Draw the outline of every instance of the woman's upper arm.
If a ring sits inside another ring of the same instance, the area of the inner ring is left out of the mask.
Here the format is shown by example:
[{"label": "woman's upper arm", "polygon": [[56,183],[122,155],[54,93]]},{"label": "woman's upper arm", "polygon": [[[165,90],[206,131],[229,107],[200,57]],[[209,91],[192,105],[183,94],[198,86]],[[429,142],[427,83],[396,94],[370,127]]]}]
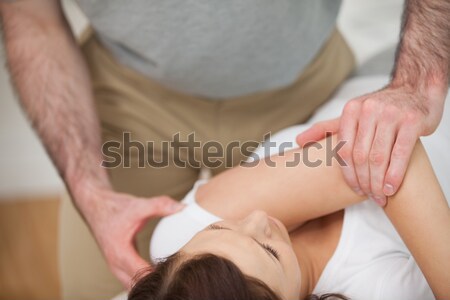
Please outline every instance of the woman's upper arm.
[{"label": "woman's upper arm", "polygon": [[207,210],[225,219],[240,218],[257,209],[265,210],[268,214],[278,218],[290,229],[296,228],[304,222],[342,209],[363,199],[352,191],[343,180],[338,160],[334,158],[331,150],[339,144],[335,136],[313,146],[302,149],[297,148],[280,155],[273,156],[266,160],[262,159],[256,164],[238,167],[227,171],[215,177],[206,184],[199,188],[196,197],[198,202]]}]

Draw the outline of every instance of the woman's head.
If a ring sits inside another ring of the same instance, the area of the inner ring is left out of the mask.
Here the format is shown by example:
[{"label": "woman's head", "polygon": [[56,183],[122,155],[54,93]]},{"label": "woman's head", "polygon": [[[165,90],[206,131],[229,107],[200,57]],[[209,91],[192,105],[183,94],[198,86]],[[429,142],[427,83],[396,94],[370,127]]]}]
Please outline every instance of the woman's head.
[{"label": "woman's head", "polygon": [[156,266],[155,270],[144,277],[137,283],[130,294],[129,299],[141,300],[162,299],[298,299],[300,290],[300,271],[296,257],[291,245],[287,230],[279,221],[268,216],[263,211],[256,211],[240,221],[222,221],[209,226],[197,234],[178,252]]}]

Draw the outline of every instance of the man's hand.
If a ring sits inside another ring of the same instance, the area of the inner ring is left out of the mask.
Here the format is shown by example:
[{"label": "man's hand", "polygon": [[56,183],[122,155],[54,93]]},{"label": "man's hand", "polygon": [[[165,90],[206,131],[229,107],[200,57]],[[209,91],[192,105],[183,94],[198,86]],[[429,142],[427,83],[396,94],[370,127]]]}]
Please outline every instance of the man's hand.
[{"label": "man's hand", "polygon": [[107,189],[86,192],[84,200],[77,203],[83,203],[80,208],[89,225],[92,232],[111,270],[115,275],[127,289],[131,288],[132,279],[141,268],[148,268],[149,264],[137,253],[135,246],[135,236],[151,218],[169,215],[182,209],[184,205],[174,200],[167,196],[160,196],[147,199],[139,198],[129,195],[114,192]]},{"label": "man's hand", "polygon": [[386,202],[386,197],[395,194],[403,180],[413,147],[420,136],[431,134],[436,128],[442,116],[444,102],[448,89],[450,63],[450,23],[448,19],[450,12],[450,2],[435,0],[406,0],[404,10],[400,38],[391,83],[384,89],[352,100],[347,104],[340,119],[320,123],[296,138],[300,146],[311,140],[318,140],[325,136],[325,131],[338,132],[340,139],[348,141],[341,152],[348,166],[343,168],[343,173],[348,184],[358,193],[367,195],[383,206]]},{"label": "man's hand", "polygon": [[343,174],[347,183],[357,193],[361,195],[365,194],[382,206],[386,205],[386,197],[395,194],[402,182],[412,151],[417,140],[420,136],[432,134],[441,120],[445,95],[432,91],[425,95],[406,87],[395,87],[388,86],[382,90],[350,100],[346,105],[340,118],[317,123],[309,129],[297,136],[297,143],[302,146],[311,141],[316,141],[325,137],[326,132],[338,133],[339,139],[347,142],[340,152],[347,165],[342,167]]}]

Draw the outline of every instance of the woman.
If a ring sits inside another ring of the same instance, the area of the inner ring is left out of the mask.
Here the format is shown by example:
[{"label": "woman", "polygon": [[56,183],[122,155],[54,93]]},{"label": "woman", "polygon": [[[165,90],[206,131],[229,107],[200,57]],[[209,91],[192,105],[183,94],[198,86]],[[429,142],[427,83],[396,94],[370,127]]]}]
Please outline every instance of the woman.
[{"label": "woman", "polygon": [[[328,297],[327,293],[340,293],[332,296],[339,298],[350,297],[356,299],[429,299],[434,297],[444,299],[450,296],[450,215],[448,205],[421,143],[416,145],[403,185],[396,195],[388,199],[388,204],[383,209],[355,194],[345,183],[336,159],[327,167],[327,147],[324,139],[318,147],[291,150],[282,155],[271,156],[271,161],[261,160],[251,167],[242,166],[225,172],[206,183],[198,183],[184,201],[188,204],[184,211],[163,220],[157,228],[152,241],[152,256],[158,258],[171,255],[159,262],[151,273],[144,274],[131,291],[128,299],[304,299],[313,293]],[[294,167],[285,167],[286,163],[307,155],[309,162],[323,161],[321,165],[313,168],[301,163]],[[339,142],[335,138],[331,138],[332,148]],[[176,225],[177,232],[170,231]]]}]

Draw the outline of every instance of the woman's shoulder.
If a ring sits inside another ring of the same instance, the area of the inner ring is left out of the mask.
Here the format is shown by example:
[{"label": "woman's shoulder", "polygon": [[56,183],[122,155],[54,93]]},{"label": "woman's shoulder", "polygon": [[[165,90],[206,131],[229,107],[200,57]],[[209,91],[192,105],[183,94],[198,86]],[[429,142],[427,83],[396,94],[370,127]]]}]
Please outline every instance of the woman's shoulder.
[{"label": "woman's shoulder", "polygon": [[220,218],[204,209],[196,203],[195,197],[195,193],[199,186],[207,182],[207,180],[198,180],[190,192],[184,197],[182,202],[187,205],[182,211],[165,217],[159,222],[154,231],[150,243],[150,256],[153,262],[171,255],[178,251],[181,248],[197,233],[210,224],[221,220]]}]

